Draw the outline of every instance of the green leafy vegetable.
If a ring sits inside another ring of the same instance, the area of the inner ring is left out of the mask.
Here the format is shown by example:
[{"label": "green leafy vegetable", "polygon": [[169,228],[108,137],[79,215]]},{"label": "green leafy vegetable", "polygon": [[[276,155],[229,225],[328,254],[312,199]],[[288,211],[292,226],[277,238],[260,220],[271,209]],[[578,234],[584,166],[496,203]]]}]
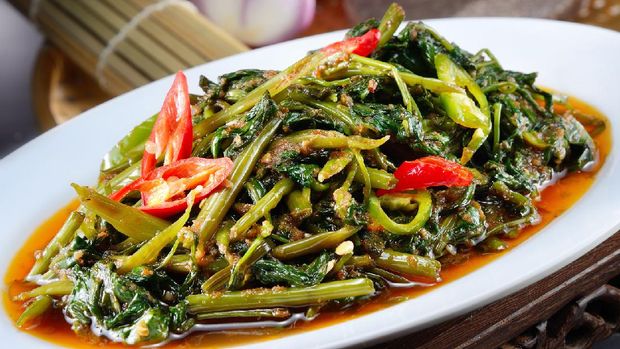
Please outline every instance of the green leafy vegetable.
[{"label": "green leafy vegetable", "polygon": [[[230,157],[234,169],[208,196],[195,200],[195,191],[181,189],[214,187],[209,171],[194,175],[164,173],[169,167],[159,167],[163,178],[145,181],[141,172],[142,155],[156,118],[152,116],[132,130],[104,156],[96,189],[73,185],[81,204],[38,256],[25,282],[31,287],[13,298],[25,308],[16,325],[26,328],[46,312],[62,310],[76,333],[93,332],[126,345],[156,345],[214,325],[265,326],[272,320],[294,322],[303,313],[309,320],[326,311],[344,312],[371,301],[390,287],[416,285],[409,280],[441,281],[442,266],[466,259],[461,253],[502,251],[523,227],[541,220],[536,203],[544,186],[570,172],[589,170],[600,157],[593,137],[603,132],[606,122],[583,114],[535,85],[537,74],[506,70],[488,48],[471,54],[423,23],[410,22],[397,32],[405,14],[401,7],[393,3],[380,21],[371,18],[348,31],[344,40],[316,50],[281,71],[245,69],[222,74],[216,82],[202,76],[198,82],[203,93],[190,96],[193,126],[191,157],[211,159]],[[143,205],[163,196],[187,204],[187,209],[171,211],[167,221],[142,212]],[[131,184],[135,186],[118,202],[107,197]],[[155,167],[163,158],[151,160]]]}]

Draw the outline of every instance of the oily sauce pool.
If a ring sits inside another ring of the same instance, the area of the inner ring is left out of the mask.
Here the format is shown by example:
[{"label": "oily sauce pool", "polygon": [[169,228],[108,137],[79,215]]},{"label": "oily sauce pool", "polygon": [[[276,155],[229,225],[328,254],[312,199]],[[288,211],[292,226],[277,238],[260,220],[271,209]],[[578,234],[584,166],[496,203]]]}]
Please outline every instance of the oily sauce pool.
[{"label": "oily sauce pool", "polygon": [[[335,323],[358,317],[417,296],[458,278],[462,277],[499,257],[504,253],[527,239],[572,206],[591,186],[598,170],[602,165],[611,148],[611,130],[607,119],[594,108],[571,97],[570,102],[577,111],[604,121],[606,125],[605,131],[593,137],[599,150],[599,160],[591,172],[572,173],[542,191],[541,200],[536,203],[542,221],[537,225],[524,228],[517,238],[506,240],[508,247],[505,251],[487,254],[475,251],[463,255],[462,262],[442,267],[441,275],[443,282],[432,286],[390,289],[366,303],[343,311],[321,313],[315,320],[308,322],[300,321],[288,328],[276,328],[235,330],[215,333],[195,333],[182,340],[166,344],[166,348],[218,347],[242,344],[255,341],[272,339],[282,336],[320,328]],[[69,214],[79,205],[75,200],[59,211],[38,227],[22,247],[18,251],[10,264],[4,281],[6,286],[3,292],[3,302],[6,310],[13,321],[17,320],[24,308],[24,304],[10,300],[16,295],[33,287],[21,282],[34,264],[34,256],[36,252],[43,249],[60,228]],[[93,335],[77,336],[70,328],[60,311],[50,311],[23,330],[30,334],[46,341],[72,348],[91,348],[104,346],[115,347],[127,347]]]}]

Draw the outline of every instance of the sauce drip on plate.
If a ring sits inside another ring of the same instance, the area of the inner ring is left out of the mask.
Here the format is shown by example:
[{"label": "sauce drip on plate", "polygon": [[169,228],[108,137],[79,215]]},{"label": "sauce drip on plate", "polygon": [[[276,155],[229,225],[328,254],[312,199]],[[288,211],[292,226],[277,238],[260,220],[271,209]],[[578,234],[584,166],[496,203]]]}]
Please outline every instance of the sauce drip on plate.
[{"label": "sauce drip on plate", "polygon": [[[391,288],[365,304],[336,312],[324,312],[312,321],[298,321],[287,328],[237,329],[214,332],[196,332],[180,340],[169,342],[163,348],[216,347],[236,345],[275,338],[286,335],[317,329],[364,315],[420,295],[464,276],[498,258],[539,231],[555,218],[567,211],[591,186],[611,147],[611,132],[609,122],[599,111],[583,102],[570,97],[569,102],[578,111],[604,121],[607,126],[604,131],[594,137],[599,153],[599,160],[590,172],[571,173],[544,189],[541,194],[541,199],[536,204],[541,217],[541,223],[524,228],[515,239],[505,239],[508,249],[497,253],[481,253],[476,250],[463,254],[458,264],[444,265],[441,272],[443,282],[434,285],[405,288]],[[10,265],[5,278],[6,291],[2,295],[5,308],[11,318],[14,322],[23,310],[23,304],[10,300],[14,296],[33,287],[21,282],[33,265],[35,253],[45,247],[65,221],[66,217],[78,206],[78,201],[73,201],[55,214],[37,228],[15,255]],[[56,310],[47,313],[26,329],[27,333],[49,342],[72,348],[95,348],[104,345],[108,347],[127,348],[126,345],[111,343],[107,340],[91,334],[80,336],[76,335],[65,320],[61,311]]]}]

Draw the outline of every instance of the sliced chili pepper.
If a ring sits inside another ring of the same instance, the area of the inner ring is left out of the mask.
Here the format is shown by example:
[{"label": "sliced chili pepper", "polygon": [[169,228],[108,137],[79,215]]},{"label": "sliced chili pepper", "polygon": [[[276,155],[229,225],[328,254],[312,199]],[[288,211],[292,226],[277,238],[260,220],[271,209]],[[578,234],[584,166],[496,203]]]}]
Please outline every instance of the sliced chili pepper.
[{"label": "sliced chili pepper", "polygon": [[468,186],[473,181],[473,174],[463,166],[457,163],[438,156],[428,156],[412,161],[405,161],[395,170],[394,175],[398,182],[394,188],[390,190],[381,190],[377,192],[380,195],[407,190],[420,189],[436,186]]},{"label": "sliced chili pepper", "polygon": [[163,105],[146,144],[142,160],[141,171],[142,177],[148,175],[155,167],[159,159],[163,156],[163,164],[167,165],[181,159],[189,157],[192,151],[193,131],[190,100],[189,96],[187,80],[183,72],[179,71],[176,76],[174,81],[164,100]]},{"label": "sliced chili pepper", "polygon": [[156,168],[144,177],[138,179],[116,192],[110,195],[111,200],[119,201],[132,191],[141,191],[143,202],[139,209],[154,216],[165,218],[181,212],[187,208],[186,196],[189,191],[201,186],[195,196],[195,202],[200,202],[219,186],[232,173],[233,163],[229,158],[208,159],[194,157],[186,159],[179,160],[171,164]]},{"label": "sliced chili pepper", "polygon": [[395,196],[399,195],[403,198],[407,199],[411,202],[415,202],[419,205],[414,219],[407,223],[398,223],[392,220],[385,212],[381,206],[381,202],[374,194],[369,201],[368,211],[370,216],[374,221],[376,223],[380,225],[387,231],[394,234],[403,235],[409,235],[417,233],[421,229],[431,216],[432,210],[432,200],[430,192],[423,190],[412,193],[392,194]]},{"label": "sliced chili pepper", "polygon": [[330,44],[322,49],[322,51],[328,54],[339,52],[343,52],[351,54],[356,54],[360,56],[367,56],[371,54],[378,45],[380,38],[380,31],[377,29],[372,29],[362,35],[357,37],[354,37]]}]

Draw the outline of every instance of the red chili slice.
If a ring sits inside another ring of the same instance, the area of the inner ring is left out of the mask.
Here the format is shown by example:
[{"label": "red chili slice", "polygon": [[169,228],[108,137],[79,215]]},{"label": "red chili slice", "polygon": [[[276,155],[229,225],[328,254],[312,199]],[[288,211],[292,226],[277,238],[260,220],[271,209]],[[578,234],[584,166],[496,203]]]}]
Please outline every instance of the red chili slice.
[{"label": "red chili slice", "polygon": [[378,45],[380,37],[380,33],[378,29],[371,29],[363,35],[346,39],[338,42],[333,43],[323,48],[322,51],[328,54],[339,52],[343,52],[351,54],[356,54],[362,56],[367,56],[371,54]]},{"label": "red chili slice", "polygon": [[155,216],[165,218],[181,212],[187,208],[187,202],[186,198],[188,191],[202,186],[195,197],[194,202],[200,202],[223,183],[233,170],[233,161],[226,157],[215,159],[193,157],[187,159],[179,160],[171,164],[156,168],[144,177],[138,179],[111,195],[110,198],[116,201],[120,201],[131,191],[140,191],[143,199],[142,206],[138,209]]},{"label": "red chili slice", "polygon": [[153,170],[162,156],[164,165],[189,157],[192,151],[193,131],[190,100],[189,96],[187,80],[183,72],[179,71],[176,76],[174,81],[164,100],[164,102],[145,147],[141,168],[141,173],[143,177]]},{"label": "red chili slice", "polygon": [[438,156],[428,156],[412,161],[405,161],[397,168],[393,175],[399,180],[394,189],[388,190],[381,190],[377,192],[380,195],[408,190],[420,189],[437,186],[446,186],[450,187],[457,186],[466,186],[470,185],[473,179],[473,174],[466,168],[458,163],[443,158]]}]

